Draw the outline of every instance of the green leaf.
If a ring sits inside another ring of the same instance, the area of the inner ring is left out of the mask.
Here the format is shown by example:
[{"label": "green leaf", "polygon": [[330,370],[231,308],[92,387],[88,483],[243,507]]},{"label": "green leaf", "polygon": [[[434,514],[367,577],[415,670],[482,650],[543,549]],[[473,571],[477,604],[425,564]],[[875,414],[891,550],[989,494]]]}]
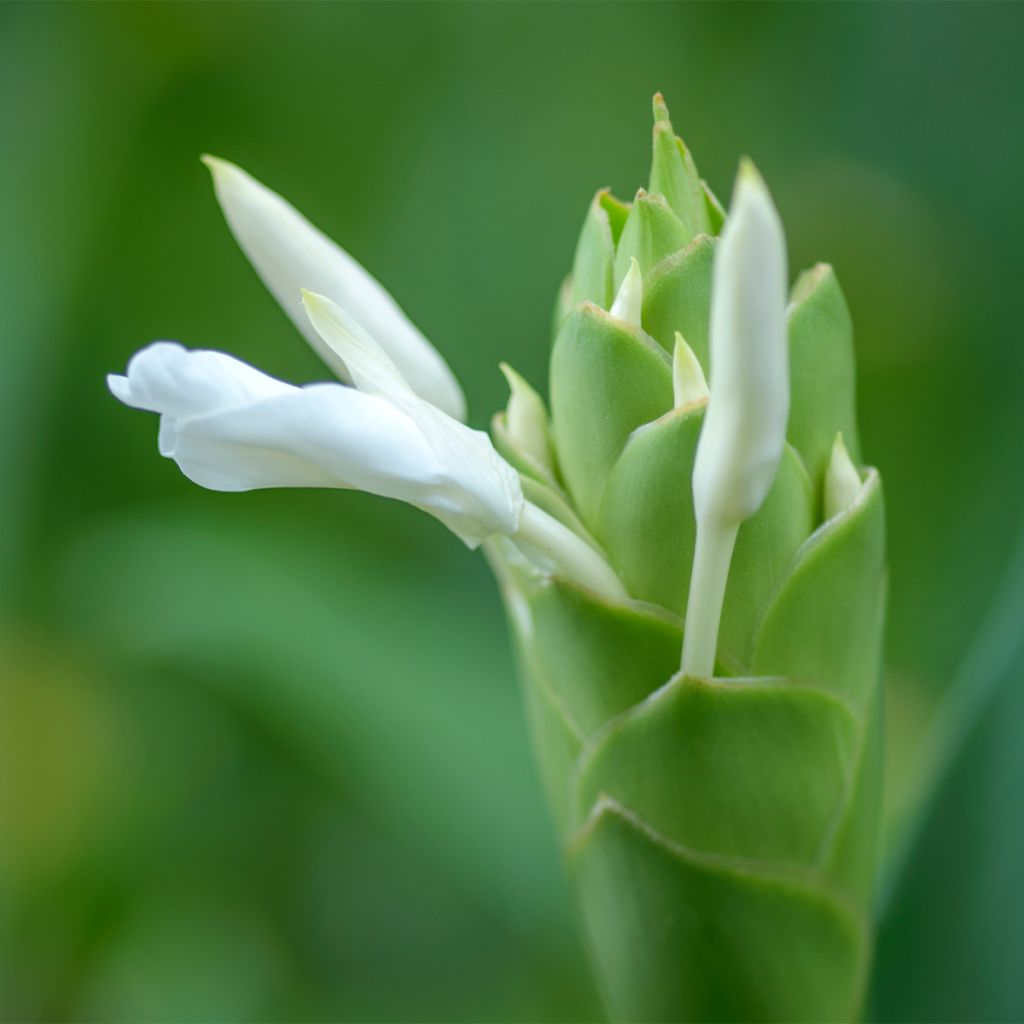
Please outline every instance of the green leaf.
[{"label": "green leaf", "polygon": [[642,274],[646,274],[666,257],[687,245],[693,236],[686,229],[663,197],[640,190],[635,197],[616,249],[613,274],[613,292],[620,286],[629,268],[631,258],[636,258]]},{"label": "green leaf", "polygon": [[673,406],[671,371],[667,354],[640,332],[613,318],[592,304],[584,304],[568,317],[556,340],[552,356],[551,387],[553,430],[563,477],[585,523],[592,527],[607,476],[631,432],[640,425],[653,421]]},{"label": "green leaf", "polygon": [[663,98],[658,93],[653,102],[655,122],[653,132],[652,163],[650,177],[650,192],[663,196],[676,215],[685,232],[684,245],[697,234],[709,232],[711,228],[707,201],[697,169],[689,152],[681,139],[676,136]]},{"label": "green leaf", "polygon": [[855,396],[855,376],[852,323],[846,302],[833,270],[829,265],[821,264],[801,275],[793,289],[789,325],[791,404],[787,437],[803,457],[816,487],[820,489],[836,434],[841,432],[846,446],[855,463],[860,461],[860,449],[856,421]]},{"label": "green leaf", "polygon": [[766,678],[708,681],[678,675],[660,691],[613,722],[583,751],[578,778],[577,812],[582,822],[602,795],[626,807],[678,846],[708,854],[813,868],[830,836],[830,824],[846,802],[850,768],[859,745],[859,724],[849,708],[834,696],[814,688],[793,686],[784,680]]},{"label": "green leaf", "polygon": [[699,857],[673,844],[611,801],[605,801],[579,834],[569,853],[569,868],[579,891],[585,895],[581,908],[607,1003],[614,1019],[645,1022],[714,1021],[814,1022],[855,1020],[859,1013],[870,944],[863,916],[811,880],[744,862]]},{"label": "green leaf", "polygon": [[876,471],[870,470],[857,502],[843,514],[826,522],[800,548],[788,573],[763,616],[755,637],[751,671],[758,675],[780,675],[824,686],[860,708],[867,704],[877,680],[881,654],[881,625],[884,609],[884,516],[880,480]]},{"label": "green leaf", "polygon": [[645,279],[642,322],[646,331],[668,352],[673,352],[675,332],[679,331],[694,352],[706,374],[709,370],[709,332],[711,287],[715,240],[706,235],[699,235],[685,248],[669,256],[654,268]]}]

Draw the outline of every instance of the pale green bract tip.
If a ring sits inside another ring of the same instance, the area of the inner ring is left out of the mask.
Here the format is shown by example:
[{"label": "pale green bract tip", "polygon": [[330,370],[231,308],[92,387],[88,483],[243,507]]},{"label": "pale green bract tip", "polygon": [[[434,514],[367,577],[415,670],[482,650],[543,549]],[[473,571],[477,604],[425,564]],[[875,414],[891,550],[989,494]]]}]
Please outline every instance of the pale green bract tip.
[{"label": "pale green bract tip", "polygon": [[610,315],[636,328],[641,328],[641,312],[643,296],[643,284],[642,275],[638,261],[635,257],[630,257],[630,266],[621,284],[609,311]]},{"label": "pale green bract tip", "polygon": [[505,428],[508,440],[515,448],[529,456],[549,472],[553,467],[553,462],[545,407],[540,395],[508,363],[502,362],[499,367],[509,386],[510,394],[505,415]]},{"label": "pale green bract tip", "polygon": [[680,409],[708,400],[709,390],[703,370],[696,356],[679,331],[675,335],[675,343],[673,355],[673,387],[675,408]]},{"label": "pale green bract tip", "polygon": [[841,433],[837,433],[832,449],[831,456],[824,483],[824,513],[826,521],[844,512],[853,505],[862,488],[862,480],[846,449]]}]

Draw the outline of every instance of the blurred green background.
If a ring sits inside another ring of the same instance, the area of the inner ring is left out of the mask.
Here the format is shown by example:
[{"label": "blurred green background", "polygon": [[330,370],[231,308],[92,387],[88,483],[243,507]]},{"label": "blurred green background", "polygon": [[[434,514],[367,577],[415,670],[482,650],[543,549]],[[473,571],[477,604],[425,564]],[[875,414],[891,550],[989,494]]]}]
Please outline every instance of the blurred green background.
[{"label": "blurred green background", "polygon": [[[871,1013],[878,1020],[1018,1020],[1024,1017],[1024,823],[1020,796],[1024,782],[1024,547],[1016,546],[1024,502],[1024,313],[1022,306],[1024,8],[1020,5],[649,5],[7,4],[0,6],[0,913],[0,1012],[5,1020],[591,1020],[600,1016],[534,772],[498,597],[483,561],[415,510],[349,492],[219,494],[197,489],[155,451],[156,422],[110,400],[102,378],[155,337],[223,349],[298,383],[326,376],[228,236],[197,155],[205,150],[235,160],[288,197],[384,280],[461,376],[477,426],[505,401],[499,358],[544,385],[550,311],[592,191],[605,184],[627,197],[647,178],[650,93],[661,88],[707,179],[726,198],[739,154],[751,153],[773,188],[788,230],[793,271],[824,258],[836,264],[856,320],[863,447],[884,473],[890,528],[890,847],[900,868],[888,874]],[[917,815],[912,796],[936,793]]]}]

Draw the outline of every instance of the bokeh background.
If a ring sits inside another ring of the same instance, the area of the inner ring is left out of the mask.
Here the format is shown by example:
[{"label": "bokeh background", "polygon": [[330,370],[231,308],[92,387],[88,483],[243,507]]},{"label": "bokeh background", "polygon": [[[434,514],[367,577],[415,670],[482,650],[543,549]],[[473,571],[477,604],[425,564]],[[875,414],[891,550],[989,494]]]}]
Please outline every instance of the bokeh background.
[{"label": "bokeh background", "polygon": [[0,5],[0,1012],[5,1020],[178,1021],[379,1020],[586,1021],[600,1017],[529,751],[502,610],[485,566],[436,523],[408,508],[341,491],[215,495],[192,486],[155,451],[155,421],[112,402],[102,379],[155,337],[224,349],[296,383],[325,376],[228,236],[198,153],[233,158],[286,195],[384,280],[461,376],[477,426],[505,401],[499,358],[544,385],[551,306],[593,189],[609,184],[627,198],[647,175],[650,94],[661,88],[707,179],[726,197],[739,155],[750,152],[771,184],[786,222],[794,270],[824,258],[836,264],[856,319],[863,447],[885,476],[891,543],[888,868],[871,1013],[876,1020],[1018,1020],[1024,1017],[1024,671],[1024,549],[1018,544],[1024,501],[1022,5],[280,4]]}]

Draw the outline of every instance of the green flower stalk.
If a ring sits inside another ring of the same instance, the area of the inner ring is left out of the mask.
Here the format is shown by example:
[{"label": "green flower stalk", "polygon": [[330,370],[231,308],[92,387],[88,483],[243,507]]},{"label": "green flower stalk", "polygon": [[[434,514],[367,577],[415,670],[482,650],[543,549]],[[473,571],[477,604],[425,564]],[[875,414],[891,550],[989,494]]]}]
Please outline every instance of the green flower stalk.
[{"label": "green flower stalk", "polygon": [[869,969],[880,805],[880,660],[885,581],[882,494],[877,471],[859,465],[850,316],[832,269],[821,265],[802,275],[788,295],[784,232],[767,189],[749,161],[741,165],[728,215],[700,178],[658,95],[649,186],[627,204],[601,190],[591,203],[556,311],[549,402],[507,365],[510,398],[488,436],[465,425],[463,395],[450,368],[377,281],[287,203],[231,164],[207,157],[227,222],[264,281],[341,382],[293,387],[225,355],[160,341],[139,352],[109,387],[124,403],[160,413],[160,451],[204,487],[233,491],[272,486],[354,487],[410,502],[435,516],[471,547],[482,546],[500,583],[516,642],[531,730],[596,971],[611,1016],[623,1020],[855,1020],[859,1015]]}]

